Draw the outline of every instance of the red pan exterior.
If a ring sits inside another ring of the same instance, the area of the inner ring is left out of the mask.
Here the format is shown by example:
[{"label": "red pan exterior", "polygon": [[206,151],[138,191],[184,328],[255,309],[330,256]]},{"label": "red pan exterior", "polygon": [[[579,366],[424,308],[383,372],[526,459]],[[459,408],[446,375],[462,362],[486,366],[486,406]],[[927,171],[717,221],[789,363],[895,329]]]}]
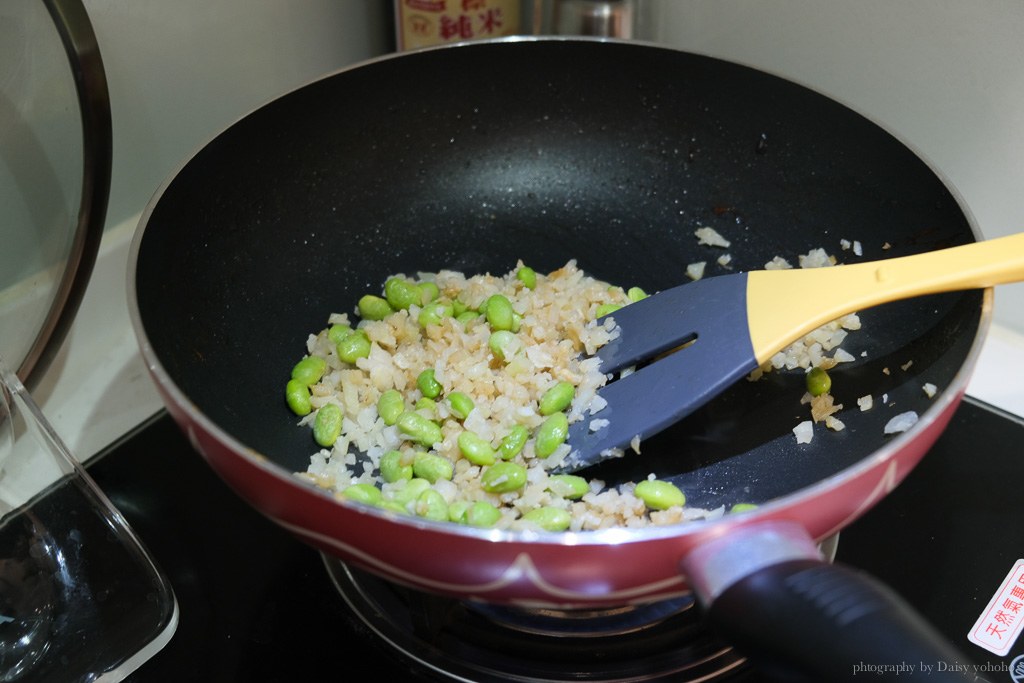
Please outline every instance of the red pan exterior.
[{"label": "red pan exterior", "polygon": [[[823,433],[805,450],[795,448],[792,387],[749,387],[693,417],[670,437],[689,453],[716,447],[722,415],[762,432],[752,441],[742,428],[723,442],[729,456],[767,484],[759,509],[722,519],[660,528],[543,535],[485,530],[422,521],[336,499],[291,474],[304,465],[288,451],[302,436],[280,399],[283,378],[300,353],[303,336],[337,304],[392,273],[447,267],[478,273],[516,260],[524,239],[539,262],[553,268],[576,256],[612,281],[636,277],[652,292],[678,283],[690,253],[694,220],[736,228],[735,269],[753,269],[783,246],[802,251],[819,244],[822,221],[844,220],[872,233],[873,257],[892,256],[973,240],[972,231],[955,200],[918,158],[871,124],[826,98],[751,70],[666,49],[610,43],[537,42],[450,48],[371,63],[276,100],[218,136],[162,188],[144,215],[133,246],[129,277],[130,306],[143,355],[171,414],[213,469],[250,504],[305,542],[402,584],[453,597],[527,606],[595,606],[654,601],[688,591],[679,560],[704,540],[753,521],[796,520],[815,540],[828,537],[856,519],[902,481],[938,438],[963,395],[988,320],[992,292],[936,299],[882,313],[867,335],[867,360],[842,381],[874,391],[879,381],[891,381],[890,402],[918,406],[921,419],[908,433],[883,438],[884,411],[852,412],[844,434]],[[484,84],[483,64],[515,70],[463,106],[425,81],[438,63],[449,76],[467,70],[463,83]],[[364,236],[375,231],[408,235],[423,219],[433,222],[405,252]],[[281,293],[273,282],[281,272],[309,278],[313,287]],[[389,107],[396,78],[421,91],[404,106]],[[915,361],[912,370],[882,374],[881,363],[906,364],[905,349]],[[920,385],[941,375],[939,395],[926,400]],[[363,169],[364,157],[389,169],[387,177]],[[489,111],[502,114],[480,127],[473,117]],[[840,463],[820,475],[812,467],[830,460]],[[541,231],[529,223],[540,215],[547,222]],[[445,154],[454,144],[473,152]],[[420,173],[439,159],[450,164]],[[510,86],[518,94],[504,111]],[[418,125],[419,137],[399,133]],[[593,85],[588,68],[605,79]]]},{"label": "red pan exterior", "polygon": [[694,523],[651,536],[609,533],[576,535],[556,534],[530,538],[428,523],[412,524],[397,516],[364,506],[332,499],[226,439],[188,409],[187,403],[160,387],[171,414],[212,468],[249,503],[301,540],[329,554],[362,567],[392,581],[425,591],[461,599],[529,607],[593,607],[658,601],[690,591],[678,565],[683,557],[704,539],[727,534],[734,525],[777,520],[798,521],[816,541],[827,538],[861,516],[897,486],[927,452],[945,428],[960,401],[963,392],[951,396],[919,425],[915,432],[857,468],[808,491],[798,493],[753,512],[722,521]]}]

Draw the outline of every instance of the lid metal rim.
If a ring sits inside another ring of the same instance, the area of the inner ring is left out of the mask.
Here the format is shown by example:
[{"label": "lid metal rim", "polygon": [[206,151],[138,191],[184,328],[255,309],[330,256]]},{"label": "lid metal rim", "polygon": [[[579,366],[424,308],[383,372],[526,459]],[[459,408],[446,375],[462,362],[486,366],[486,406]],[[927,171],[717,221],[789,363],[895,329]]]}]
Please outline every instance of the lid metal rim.
[{"label": "lid metal rim", "polygon": [[25,357],[18,361],[17,374],[30,390],[37,384],[56,356],[69,330],[83,298],[95,263],[104,229],[112,175],[112,129],[108,85],[96,37],[82,0],[44,0],[58,32],[70,64],[80,108],[83,139],[83,180],[77,222],[67,263],[44,321]]}]

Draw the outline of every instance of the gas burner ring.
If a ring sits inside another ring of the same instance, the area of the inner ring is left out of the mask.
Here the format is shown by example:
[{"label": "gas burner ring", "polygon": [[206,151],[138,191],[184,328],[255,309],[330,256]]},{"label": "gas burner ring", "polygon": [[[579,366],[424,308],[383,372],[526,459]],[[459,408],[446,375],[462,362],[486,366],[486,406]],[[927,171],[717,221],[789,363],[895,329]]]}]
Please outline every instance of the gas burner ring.
[{"label": "gas burner ring", "polygon": [[523,683],[554,683],[560,681],[588,681],[594,683],[725,680],[745,670],[745,660],[704,628],[692,598],[687,596],[655,604],[593,610],[531,610],[463,601],[423,593],[391,583],[323,554],[329,576],[347,604],[370,630],[406,658],[413,672],[432,680],[447,680],[480,683],[515,681]]}]

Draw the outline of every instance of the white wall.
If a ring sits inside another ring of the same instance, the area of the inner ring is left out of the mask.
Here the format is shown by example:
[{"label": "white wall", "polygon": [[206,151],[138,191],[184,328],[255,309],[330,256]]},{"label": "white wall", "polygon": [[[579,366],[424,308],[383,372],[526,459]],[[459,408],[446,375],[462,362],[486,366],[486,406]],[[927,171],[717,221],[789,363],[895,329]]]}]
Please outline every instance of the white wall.
[{"label": "white wall", "polygon": [[[855,0],[650,0],[651,38],[669,45],[754,66],[791,79],[832,96],[887,128],[928,160],[961,196],[986,239],[1024,230],[1024,13],[1022,0]],[[995,320],[1024,334],[1024,285],[1014,284],[996,290]]]},{"label": "white wall", "polygon": [[389,50],[393,33],[387,0],[84,0],[96,33],[109,83],[114,135],[114,163],[108,223],[111,227],[140,212],[160,184],[193,151],[238,118],[268,100],[328,72]]}]

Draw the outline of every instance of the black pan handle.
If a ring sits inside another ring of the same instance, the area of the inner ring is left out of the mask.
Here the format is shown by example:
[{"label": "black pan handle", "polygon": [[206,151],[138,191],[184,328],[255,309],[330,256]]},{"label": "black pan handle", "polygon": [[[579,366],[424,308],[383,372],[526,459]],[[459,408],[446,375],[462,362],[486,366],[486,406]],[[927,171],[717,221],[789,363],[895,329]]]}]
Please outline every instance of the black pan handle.
[{"label": "black pan handle", "polygon": [[695,550],[682,564],[712,626],[760,669],[782,681],[926,681],[933,683],[961,683],[975,680],[971,663],[893,590],[863,572],[826,561],[800,525],[770,522],[737,529]]}]

